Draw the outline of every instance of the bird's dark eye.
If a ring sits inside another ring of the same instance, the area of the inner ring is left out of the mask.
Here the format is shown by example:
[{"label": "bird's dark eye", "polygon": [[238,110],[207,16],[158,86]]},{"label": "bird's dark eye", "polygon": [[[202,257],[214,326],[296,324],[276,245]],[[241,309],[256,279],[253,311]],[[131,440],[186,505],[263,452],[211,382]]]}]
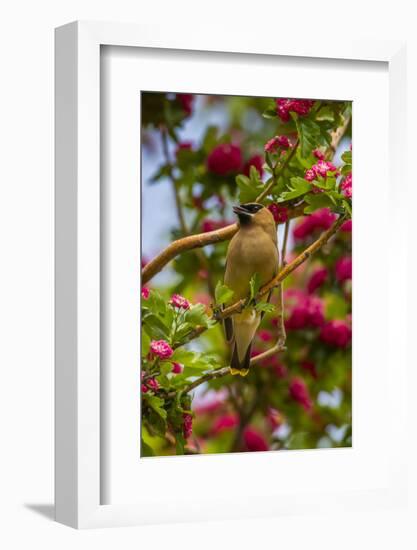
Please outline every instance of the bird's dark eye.
[{"label": "bird's dark eye", "polygon": [[262,207],[262,205],[255,203],[248,203],[241,206],[250,213],[255,213],[259,211]]}]

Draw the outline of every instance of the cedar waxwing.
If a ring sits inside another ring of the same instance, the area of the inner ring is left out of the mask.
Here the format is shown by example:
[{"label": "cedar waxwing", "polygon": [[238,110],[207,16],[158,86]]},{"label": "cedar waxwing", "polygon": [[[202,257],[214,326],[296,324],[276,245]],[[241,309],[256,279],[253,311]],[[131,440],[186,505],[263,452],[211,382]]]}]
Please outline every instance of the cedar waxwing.
[{"label": "cedar waxwing", "polygon": [[[257,203],[247,203],[233,208],[234,213],[238,215],[239,229],[230,242],[227,253],[224,282],[234,293],[231,303],[248,297],[250,290],[250,280],[257,272],[261,286],[270,281],[278,273],[279,257],[277,245],[277,231],[273,216],[268,209]],[[263,315],[252,307],[246,307],[243,312],[232,315],[224,321],[225,326],[226,340],[232,346],[231,373],[245,376],[248,372],[251,354],[252,341]],[[270,298],[270,292],[266,299]]]}]

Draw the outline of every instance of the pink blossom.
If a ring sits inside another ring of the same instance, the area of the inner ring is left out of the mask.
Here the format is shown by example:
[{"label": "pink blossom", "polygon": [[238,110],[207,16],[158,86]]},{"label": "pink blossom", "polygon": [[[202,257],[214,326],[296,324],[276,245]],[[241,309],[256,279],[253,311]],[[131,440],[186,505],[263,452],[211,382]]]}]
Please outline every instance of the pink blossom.
[{"label": "pink blossom", "polygon": [[272,341],[273,337],[271,332],[269,330],[263,329],[258,332],[258,334],[259,338],[264,342],[268,342]]},{"label": "pink blossom", "polygon": [[288,211],[286,207],[281,206],[276,203],[271,203],[268,207],[274,218],[275,222],[277,224],[286,222],[288,218]]},{"label": "pink blossom", "polygon": [[281,379],[286,377],[288,373],[288,369],[287,368],[284,364],[280,362],[276,362],[274,366],[273,364],[273,370],[276,376]]},{"label": "pink blossom", "polygon": [[308,388],[304,381],[301,377],[296,377],[291,380],[289,388],[289,392],[291,397],[298,403],[307,411],[311,410],[313,404],[311,398],[309,394]]},{"label": "pink blossom", "polygon": [[311,215],[303,217],[301,220],[295,227],[293,231],[293,235],[296,240],[302,240],[314,233],[314,231],[318,229],[323,230],[329,229],[335,220],[337,216],[331,212],[328,208],[324,208],[315,211]]},{"label": "pink blossom", "polygon": [[182,373],[183,369],[182,365],[181,364],[177,362],[173,362],[172,365],[172,373],[177,374],[178,374]]},{"label": "pink blossom", "polygon": [[325,179],[329,174],[333,175],[337,175],[339,173],[337,168],[335,167],[333,163],[324,160],[320,160],[309,169],[307,169],[304,176],[307,181],[312,182],[320,176]]},{"label": "pink blossom", "polygon": [[192,425],[193,419],[192,415],[188,413],[184,413],[183,416],[183,434],[186,440],[187,439],[192,435],[193,426]]},{"label": "pink blossom", "polygon": [[274,153],[278,151],[280,149],[287,149],[292,146],[291,145],[287,136],[283,135],[277,135],[272,138],[265,144],[264,148],[265,152]]},{"label": "pink blossom", "polygon": [[309,294],[313,293],[319,288],[323,285],[327,278],[328,274],[328,270],[324,267],[320,267],[315,270],[312,274],[307,284],[307,290]]},{"label": "pink blossom", "polygon": [[276,100],[276,105],[277,113],[283,122],[288,122],[290,119],[289,113],[294,112],[301,116],[307,115],[314,104],[314,100],[308,100],[286,99],[280,98]]},{"label": "pink blossom", "polygon": [[183,110],[189,116],[192,112],[192,108],[194,100],[194,98],[193,94],[178,94],[177,93],[176,98],[180,103]]},{"label": "pink blossom", "polygon": [[141,295],[144,300],[148,300],[149,296],[150,296],[150,292],[149,288],[145,287],[142,287],[141,291]]},{"label": "pink blossom", "polygon": [[324,322],[324,305],[322,300],[315,296],[306,294],[299,290],[296,292],[286,291],[286,297],[290,296],[289,304],[289,308],[290,313],[288,318],[285,323],[286,328],[290,330],[299,330],[309,328],[321,327]]},{"label": "pink blossom", "polygon": [[207,157],[207,169],[211,172],[220,176],[224,176],[239,172],[242,167],[242,153],[240,148],[238,145],[230,144],[218,144]]},{"label": "pink blossom", "polygon": [[352,332],[350,325],[346,321],[340,320],[333,320],[326,323],[322,328],[320,335],[320,339],[325,343],[340,348],[344,348],[348,346],[351,340]]},{"label": "pink blossom", "polygon": [[142,393],[144,393],[148,392],[148,388],[145,384],[141,384],[141,389]]},{"label": "pink blossom", "polygon": [[338,259],[335,265],[335,271],[336,279],[340,282],[352,279],[352,260],[351,256],[345,256]]},{"label": "pink blossom", "polygon": [[325,156],[323,152],[319,149],[315,149],[314,151],[313,149],[313,155],[319,160],[324,160],[325,158]]},{"label": "pink blossom", "polygon": [[344,196],[348,198],[352,198],[352,173],[349,173],[341,183],[340,186],[341,191]]},{"label": "pink blossom", "polygon": [[210,432],[213,435],[217,435],[222,432],[231,430],[239,424],[239,420],[237,414],[224,414],[217,419],[214,423]]},{"label": "pink blossom", "polygon": [[173,307],[175,307],[179,309],[184,309],[186,310],[190,308],[190,305],[189,301],[185,298],[177,294],[173,294],[171,298],[170,303]]},{"label": "pink blossom", "polygon": [[167,359],[173,355],[173,351],[169,344],[164,340],[160,340],[156,341],[151,341],[150,348],[152,354],[162,359]]},{"label": "pink blossom", "polygon": [[350,219],[348,220],[346,220],[342,225],[340,229],[340,231],[347,233],[351,233],[352,231],[352,220]]},{"label": "pink blossom", "polygon": [[149,387],[151,390],[156,391],[160,388],[158,381],[154,378],[152,378],[147,381],[148,388]]},{"label": "pink blossom", "polygon": [[254,155],[249,159],[248,159],[243,168],[243,173],[247,176],[251,175],[250,174],[250,166],[254,166],[258,172],[260,177],[262,177],[263,173],[263,165],[264,161],[262,156],[257,154],[258,155]]},{"label": "pink blossom", "polygon": [[263,435],[257,430],[253,427],[249,426],[244,429],[243,437],[246,449],[251,452],[262,451],[268,451],[269,447],[267,442]]},{"label": "pink blossom", "polygon": [[316,179],[316,175],[315,171],[311,168],[309,169],[307,169],[305,173],[305,179],[310,182],[314,181]]}]

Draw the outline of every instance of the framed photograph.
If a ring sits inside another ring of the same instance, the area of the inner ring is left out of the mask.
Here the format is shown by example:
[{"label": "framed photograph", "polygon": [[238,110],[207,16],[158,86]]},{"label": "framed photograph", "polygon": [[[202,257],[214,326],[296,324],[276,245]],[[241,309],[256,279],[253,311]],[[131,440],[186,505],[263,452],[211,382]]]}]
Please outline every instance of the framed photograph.
[{"label": "framed photograph", "polygon": [[[318,42],[290,43],[260,35],[254,47],[238,36],[204,33],[177,36],[174,31],[116,24],[75,22],[56,29],[56,520],[76,528],[266,516],[322,510],[401,506],[406,494],[404,443],[406,370],[405,319],[406,291],[404,220],[401,214],[405,118],[404,99],[405,63],[404,44],[385,41],[343,42],[332,48]],[[396,446],[386,445],[386,433],[396,433]]]}]

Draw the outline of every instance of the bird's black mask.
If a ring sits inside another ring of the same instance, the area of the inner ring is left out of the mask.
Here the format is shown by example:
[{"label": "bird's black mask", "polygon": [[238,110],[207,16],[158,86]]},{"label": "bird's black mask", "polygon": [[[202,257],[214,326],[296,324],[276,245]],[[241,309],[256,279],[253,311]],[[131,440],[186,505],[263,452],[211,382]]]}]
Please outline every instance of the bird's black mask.
[{"label": "bird's black mask", "polygon": [[233,207],[233,211],[238,217],[241,225],[246,225],[251,223],[252,218],[259,210],[263,208],[263,206],[257,203],[246,203],[248,204],[243,204]]}]

